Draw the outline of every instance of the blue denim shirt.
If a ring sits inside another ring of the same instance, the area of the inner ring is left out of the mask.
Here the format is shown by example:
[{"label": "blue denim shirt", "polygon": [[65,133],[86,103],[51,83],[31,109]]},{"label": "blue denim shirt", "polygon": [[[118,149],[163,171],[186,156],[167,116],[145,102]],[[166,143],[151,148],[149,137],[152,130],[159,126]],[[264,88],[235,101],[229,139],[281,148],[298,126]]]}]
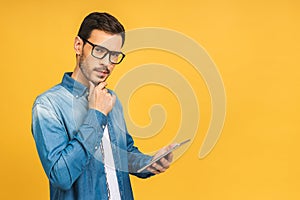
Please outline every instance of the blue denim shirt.
[{"label": "blue denim shirt", "polygon": [[71,78],[71,73],[66,73],[63,78],[62,82],[39,96],[35,100],[32,111],[32,133],[35,140],[38,153],[45,172],[50,182],[50,199],[57,200],[108,200],[108,194],[106,184],[106,177],[100,148],[100,144],[105,126],[107,125],[109,132],[120,193],[122,200],[131,200],[133,197],[129,174],[132,174],[142,178],[146,178],[152,175],[150,172],[137,173],[137,170],[150,161],[152,157],[141,153],[134,145],[134,141],[127,131],[126,125],[123,116],[122,106],[118,98],[112,110],[107,116],[96,110],[89,109],[87,99],[88,89],[83,85]]}]

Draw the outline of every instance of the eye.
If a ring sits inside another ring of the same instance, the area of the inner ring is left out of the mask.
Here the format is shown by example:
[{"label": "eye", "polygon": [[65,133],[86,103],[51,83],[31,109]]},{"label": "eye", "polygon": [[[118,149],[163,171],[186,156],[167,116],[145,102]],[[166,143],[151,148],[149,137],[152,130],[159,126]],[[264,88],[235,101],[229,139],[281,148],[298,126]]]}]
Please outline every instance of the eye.
[{"label": "eye", "polygon": [[98,46],[97,45],[94,49],[95,52],[100,53],[106,53],[107,51],[105,48]]},{"label": "eye", "polygon": [[119,52],[111,52],[111,57],[116,58],[120,56],[122,54]]}]

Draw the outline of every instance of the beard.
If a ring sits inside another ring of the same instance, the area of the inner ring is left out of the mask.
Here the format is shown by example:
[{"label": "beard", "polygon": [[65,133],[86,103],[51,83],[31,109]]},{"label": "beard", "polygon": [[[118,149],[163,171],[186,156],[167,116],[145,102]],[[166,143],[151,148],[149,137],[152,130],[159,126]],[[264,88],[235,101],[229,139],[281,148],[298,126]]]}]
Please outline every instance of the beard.
[{"label": "beard", "polygon": [[[87,81],[91,81],[95,86],[99,84],[100,82],[104,82],[109,77],[110,73],[110,71],[106,65],[102,65],[98,67],[93,67],[93,68],[89,66],[87,59],[83,54],[80,58],[79,63],[79,67],[84,77]],[[100,75],[96,75],[96,76],[98,80],[94,79],[96,78],[93,79],[93,73],[97,74],[102,72],[105,75],[98,76]]]}]

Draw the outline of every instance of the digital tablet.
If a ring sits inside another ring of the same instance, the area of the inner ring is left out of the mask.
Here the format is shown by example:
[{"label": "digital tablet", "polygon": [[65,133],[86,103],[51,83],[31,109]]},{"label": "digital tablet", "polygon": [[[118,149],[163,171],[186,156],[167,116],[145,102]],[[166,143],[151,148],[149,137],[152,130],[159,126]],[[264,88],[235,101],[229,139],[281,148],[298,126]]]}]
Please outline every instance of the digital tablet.
[{"label": "digital tablet", "polygon": [[141,168],[136,172],[140,173],[141,172],[150,166],[154,163],[158,161],[162,158],[166,156],[170,153],[184,144],[190,141],[192,139],[188,139],[184,141],[175,145],[175,146],[170,149],[163,154],[158,157],[150,162],[150,163]]}]

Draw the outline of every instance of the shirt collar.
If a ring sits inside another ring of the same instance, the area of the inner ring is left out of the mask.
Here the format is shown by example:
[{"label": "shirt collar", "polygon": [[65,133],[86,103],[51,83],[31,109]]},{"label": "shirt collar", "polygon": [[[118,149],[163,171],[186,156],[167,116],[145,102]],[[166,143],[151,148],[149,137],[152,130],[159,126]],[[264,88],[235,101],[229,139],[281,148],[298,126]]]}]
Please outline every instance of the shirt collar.
[{"label": "shirt collar", "polygon": [[65,73],[62,80],[61,85],[69,91],[74,96],[77,98],[82,96],[86,94],[88,89],[88,88],[79,82],[75,80],[71,77],[72,73],[70,72],[66,72],[68,73]]}]

